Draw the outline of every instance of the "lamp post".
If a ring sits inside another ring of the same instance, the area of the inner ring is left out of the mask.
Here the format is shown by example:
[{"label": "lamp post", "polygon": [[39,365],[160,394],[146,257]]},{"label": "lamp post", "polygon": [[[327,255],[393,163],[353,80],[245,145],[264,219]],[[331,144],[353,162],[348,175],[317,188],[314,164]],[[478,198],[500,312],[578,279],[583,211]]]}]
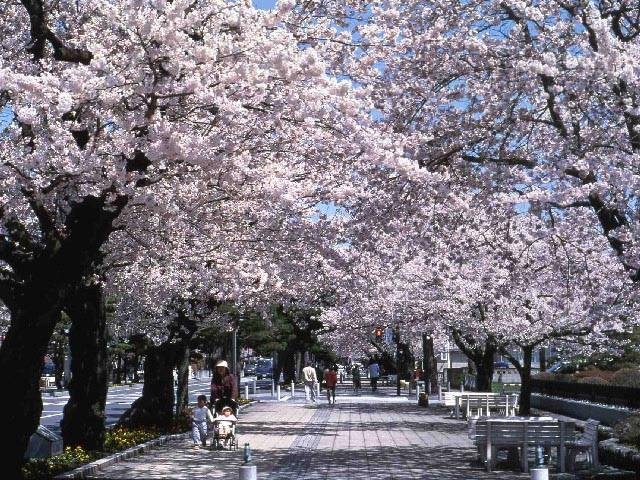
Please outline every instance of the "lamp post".
[{"label": "lamp post", "polygon": [[238,374],[237,363],[237,336],[238,326],[239,320],[236,320],[228,330],[231,335],[231,369],[230,369],[234,376],[237,386],[238,392],[240,392],[241,383],[240,381],[240,377]]},{"label": "lamp post", "polygon": [[231,369],[234,375],[237,377],[237,326],[234,326],[232,332],[232,348]]},{"label": "lamp post", "polygon": [[399,326],[400,325],[396,324],[395,338],[396,344],[396,371],[397,369],[396,382],[397,396],[401,396],[400,377],[401,368],[400,361],[400,331]]}]

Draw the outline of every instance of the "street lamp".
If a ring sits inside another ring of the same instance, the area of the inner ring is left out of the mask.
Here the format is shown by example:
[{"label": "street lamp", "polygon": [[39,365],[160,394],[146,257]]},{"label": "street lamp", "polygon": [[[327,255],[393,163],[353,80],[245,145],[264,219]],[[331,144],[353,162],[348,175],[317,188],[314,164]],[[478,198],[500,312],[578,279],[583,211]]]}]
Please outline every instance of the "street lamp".
[{"label": "street lamp", "polygon": [[401,358],[400,345],[400,331],[399,324],[396,324],[395,334],[396,350],[396,368],[397,372],[396,379],[397,397],[401,395],[401,390],[400,377],[401,367],[400,363]]},{"label": "street lamp", "polygon": [[238,391],[240,391],[240,378],[238,374],[237,361],[237,335],[239,319],[234,321],[233,325],[227,330],[232,333],[231,342],[231,370],[236,380]]}]

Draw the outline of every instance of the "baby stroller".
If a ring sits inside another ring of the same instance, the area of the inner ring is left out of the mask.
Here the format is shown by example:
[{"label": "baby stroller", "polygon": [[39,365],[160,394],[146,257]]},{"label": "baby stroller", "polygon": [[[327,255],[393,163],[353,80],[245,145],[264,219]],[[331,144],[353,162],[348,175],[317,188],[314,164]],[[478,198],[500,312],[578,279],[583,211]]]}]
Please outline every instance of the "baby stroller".
[{"label": "baby stroller", "polygon": [[237,403],[229,399],[220,399],[215,405],[215,414],[213,424],[213,445],[215,449],[221,449],[238,450],[238,438],[236,432],[237,416]]}]

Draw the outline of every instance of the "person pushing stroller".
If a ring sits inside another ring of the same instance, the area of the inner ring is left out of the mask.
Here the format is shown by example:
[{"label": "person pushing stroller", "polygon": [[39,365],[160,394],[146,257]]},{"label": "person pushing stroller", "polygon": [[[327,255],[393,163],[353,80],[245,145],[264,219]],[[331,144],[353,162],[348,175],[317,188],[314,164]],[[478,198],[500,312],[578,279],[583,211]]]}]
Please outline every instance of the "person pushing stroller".
[{"label": "person pushing stroller", "polygon": [[237,402],[238,396],[238,386],[236,378],[229,370],[227,362],[223,360],[216,363],[213,377],[212,375],[210,401],[211,409],[217,414],[221,414],[224,407],[227,406],[231,407],[234,415],[237,416],[238,412],[238,406]]}]

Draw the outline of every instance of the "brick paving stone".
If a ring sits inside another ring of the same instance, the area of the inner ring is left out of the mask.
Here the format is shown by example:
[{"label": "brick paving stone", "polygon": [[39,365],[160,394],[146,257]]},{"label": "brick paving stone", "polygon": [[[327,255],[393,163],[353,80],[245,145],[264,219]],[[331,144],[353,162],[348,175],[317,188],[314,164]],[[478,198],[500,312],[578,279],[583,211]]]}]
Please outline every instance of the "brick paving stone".
[{"label": "brick paving stone", "polygon": [[466,433],[466,424],[462,421],[449,418],[443,408],[418,408],[415,397],[395,396],[395,388],[381,388],[378,394],[349,395],[340,389],[336,405],[328,405],[325,399],[315,405],[307,404],[302,395],[285,402],[261,402],[250,407],[241,414],[237,428],[240,445],[239,451],[191,450],[189,440],[173,442],[153,449],[142,455],[113,465],[87,478],[134,479],[238,479],[238,468],[242,463],[242,445],[249,441],[259,480],[393,480],[408,479],[459,480],[510,480],[530,478],[524,474],[506,469],[487,474],[476,460],[476,452]]}]

